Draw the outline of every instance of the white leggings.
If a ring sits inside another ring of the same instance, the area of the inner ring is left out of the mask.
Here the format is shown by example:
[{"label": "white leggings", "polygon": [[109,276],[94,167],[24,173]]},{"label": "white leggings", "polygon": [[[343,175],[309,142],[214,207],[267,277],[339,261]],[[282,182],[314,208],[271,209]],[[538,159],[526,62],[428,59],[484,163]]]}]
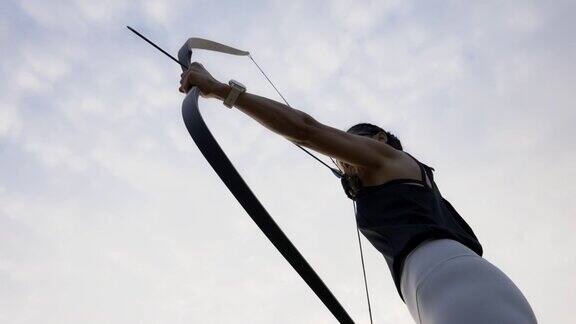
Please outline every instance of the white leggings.
[{"label": "white leggings", "polygon": [[409,254],[405,261],[401,279],[401,289],[407,306],[417,324],[531,324],[538,322],[527,300],[516,286],[503,272],[462,244],[456,241],[447,239],[425,241]]}]

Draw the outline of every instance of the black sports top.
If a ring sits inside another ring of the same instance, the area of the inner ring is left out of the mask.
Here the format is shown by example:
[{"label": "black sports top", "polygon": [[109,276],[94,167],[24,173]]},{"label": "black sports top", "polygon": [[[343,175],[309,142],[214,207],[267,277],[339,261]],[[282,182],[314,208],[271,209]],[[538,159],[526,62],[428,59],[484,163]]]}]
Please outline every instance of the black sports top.
[{"label": "black sports top", "polygon": [[[358,227],[363,234],[379,252],[383,254],[389,267],[400,297],[404,300],[400,287],[400,282],[403,264],[408,254],[422,242],[429,239],[437,239],[446,238],[455,240],[465,245],[481,256],[483,252],[482,247],[472,230],[447,200],[442,197],[433,179],[432,168],[420,162],[407,153],[413,159],[418,163],[421,173],[421,180],[407,179],[396,179],[380,185],[361,187],[356,197],[357,209],[356,216]],[[425,172],[433,187],[426,184]],[[424,185],[422,186],[410,185],[409,183]]]}]

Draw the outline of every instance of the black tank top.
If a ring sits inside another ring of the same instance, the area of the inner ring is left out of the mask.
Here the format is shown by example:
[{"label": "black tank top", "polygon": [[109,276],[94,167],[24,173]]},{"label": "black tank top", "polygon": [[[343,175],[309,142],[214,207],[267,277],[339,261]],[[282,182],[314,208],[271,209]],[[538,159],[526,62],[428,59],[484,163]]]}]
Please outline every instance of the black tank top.
[{"label": "black tank top", "polygon": [[[419,164],[421,175],[421,180],[406,179],[397,179],[375,186],[361,187],[356,198],[357,208],[356,216],[358,227],[363,234],[379,252],[383,254],[389,267],[400,297],[404,300],[400,288],[400,279],[405,258],[415,248],[425,240],[446,238],[455,240],[462,243],[481,256],[483,252],[482,247],[472,230],[447,200],[442,197],[433,179],[432,168],[420,162],[410,155],[406,153]],[[426,182],[425,173],[431,183],[431,188]],[[420,184],[424,186],[410,185]]]}]

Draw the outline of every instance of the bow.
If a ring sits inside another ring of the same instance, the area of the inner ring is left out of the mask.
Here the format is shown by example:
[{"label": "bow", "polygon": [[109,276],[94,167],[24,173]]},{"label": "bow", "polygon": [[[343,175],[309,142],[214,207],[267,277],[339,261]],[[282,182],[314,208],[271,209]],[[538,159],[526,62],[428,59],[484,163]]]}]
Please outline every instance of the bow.
[{"label": "bow", "polygon": [[[340,323],[355,323],[322,280],[277,224],[250,189],[235,168],[212,135],[200,114],[198,102],[200,92],[197,87],[193,87],[186,96],[182,105],[182,111],[184,122],[189,133],[203,155],[233,195],[264,234],[320,299]],[[190,38],[178,52],[178,59],[176,59],[142,35],[128,26],[129,29],[181,65],[183,71],[187,71],[193,49],[205,49],[235,55],[250,56],[249,52],[239,50],[225,45],[201,38]],[[304,149],[298,146],[312,156],[332,170],[334,174],[338,176],[340,171],[333,169]]]}]

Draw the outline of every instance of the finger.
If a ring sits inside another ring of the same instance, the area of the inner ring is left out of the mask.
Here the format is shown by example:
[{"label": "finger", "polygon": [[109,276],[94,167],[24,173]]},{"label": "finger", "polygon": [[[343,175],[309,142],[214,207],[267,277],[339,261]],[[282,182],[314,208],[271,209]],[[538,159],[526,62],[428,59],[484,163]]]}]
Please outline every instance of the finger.
[{"label": "finger", "polygon": [[190,74],[188,74],[186,75],[182,78],[180,82],[181,84],[184,88],[189,87],[191,82],[190,81]]},{"label": "finger", "polygon": [[190,71],[188,70],[184,72],[180,75],[181,77],[180,84],[183,84],[188,77],[188,75]]},{"label": "finger", "polygon": [[187,82],[190,82],[188,81],[189,79],[188,75],[187,75],[183,77],[182,77],[180,81],[180,84],[185,84]]},{"label": "finger", "polygon": [[185,77],[180,80],[180,88],[178,89],[185,90],[187,90],[185,89],[190,86],[187,85],[189,84],[188,80],[189,79]]},{"label": "finger", "polygon": [[195,62],[191,63],[191,64],[190,68],[196,70],[205,70],[204,66],[200,63],[198,62]]},{"label": "finger", "polygon": [[191,87],[189,85],[185,84],[184,84],[180,86],[181,92],[185,92],[184,93],[188,92]]},{"label": "finger", "polygon": [[187,92],[191,89],[190,88],[183,86],[182,85],[179,89],[179,92],[184,93],[189,93]]}]

